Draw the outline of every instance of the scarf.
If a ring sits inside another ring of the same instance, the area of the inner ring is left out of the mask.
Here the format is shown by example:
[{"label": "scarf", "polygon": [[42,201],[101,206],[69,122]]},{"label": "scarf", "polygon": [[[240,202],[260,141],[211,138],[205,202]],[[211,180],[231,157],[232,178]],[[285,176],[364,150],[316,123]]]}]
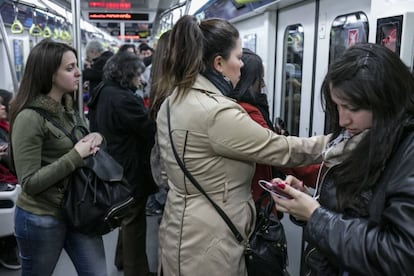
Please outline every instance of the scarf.
[{"label": "scarf", "polygon": [[220,91],[223,95],[228,96],[233,91],[233,87],[230,81],[228,80],[221,74],[215,70],[209,69],[208,69],[201,73],[205,77],[215,85]]},{"label": "scarf", "polygon": [[350,153],[354,150],[362,139],[366,136],[370,129],[366,129],[360,133],[355,135],[351,137],[347,130],[342,131],[336,138],[327,144],[325,149],[322,153],[323,160],[325,166],[330,167],[342,163],[342,161],[349,157]]},{"label": "scarf", "polygon": [[0,123],[0,128],[6,130],[4,131],[9,132],[9,123],[5,120],[1,120]]}]

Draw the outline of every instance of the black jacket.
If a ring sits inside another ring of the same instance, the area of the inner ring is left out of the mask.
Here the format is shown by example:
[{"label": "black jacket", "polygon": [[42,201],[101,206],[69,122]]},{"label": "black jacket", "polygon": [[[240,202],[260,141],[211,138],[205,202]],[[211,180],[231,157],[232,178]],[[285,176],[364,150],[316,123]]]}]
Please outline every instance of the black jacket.
[{"label": "black jacket", "polygon": [[108,59],[114,55],[111,51],[105,51],[98,57],[94,59],[91,68],[87,68],[83,70],[82,75],[83,81],[89,81],[89,92],[91,93],[96,86],[102,81],[103,75],[103,68],[108,60]]},{"label": "black jacket", "polygon": [[150,153],[154,143],[155,127],[155,122],[149,118],[147,109],[145,107],[142,98],[135,96],[132,90],[126,89],[113,82],[102,82],[92,94],[92,96],[88,104],[90,125],[91,131],[97,131],[104,135],[107,142],[107,152],[111,154],[124,168],[124,173],[127,179],[131,184],[136,186],[136,197],[146,196],[157,191],[157,187],[154,182],[151,174],[150,165]]},{"label": "black jacket", "polygon": [[309,245],[305,253],[305,267],[303,275],[343,275],[344,270],[351,275],[414,275],[414,132],[411,132],[403,139],[395,153],[387,164],[379,182],[374,190],[361,195],[361,202],[366,202],[360,210],[351,211],[351,214],[342,214],[335,212],[336,200],[335,184],[330,180],[329,171],[321,187],[320,200],[322,206],[315,211],[306,225],[304,235]]}]

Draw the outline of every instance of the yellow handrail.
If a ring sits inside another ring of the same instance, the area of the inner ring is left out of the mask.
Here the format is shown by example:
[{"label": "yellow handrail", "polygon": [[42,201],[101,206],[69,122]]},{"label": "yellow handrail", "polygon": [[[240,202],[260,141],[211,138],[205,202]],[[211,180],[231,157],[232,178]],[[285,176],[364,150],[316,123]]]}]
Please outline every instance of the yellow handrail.
[{"label": "yellow handrail", "polygon": [[63,40],[71,40],[71,34],[68,32],[70,31],[64,30],[61,32],[60,38]]},{"label": "yellow handrail", "polygon": [[16,34],[20,34],[24,32],[24,28],[22,23],[18,20],[18,13],[19,11],[17,6],[13,4],[14,10],[14,20],[11,26],[11,33]]},{"label": "yellow handrail", "polygon": [[52,37],[53,34],[51,30],[48,26],[45,26],[43,30],[43,37],[48,38]]},{"label": "yellow handrail", "polygon": [[41,36],[43,35],[43,31],[42,30],[38,24],[32,23],[32,24],[29,30],[29,34],[32,36],[39,37],[37,36]]},{"label": "yellow handrail", "polygon": [[36,10],[33,10],[32,13],[32,24],[29,30],[29,34],[36,37],[44,35],[43,34],[43,32],[39,25],[37,24],[36,15]]},{"label": "yellow handrail", "polygon": [[17,18],[18,17],[16,17],[13,22],[11,26],[11,33],[16,34],[20,34],[24,32],[24,28],[22,24]]}]

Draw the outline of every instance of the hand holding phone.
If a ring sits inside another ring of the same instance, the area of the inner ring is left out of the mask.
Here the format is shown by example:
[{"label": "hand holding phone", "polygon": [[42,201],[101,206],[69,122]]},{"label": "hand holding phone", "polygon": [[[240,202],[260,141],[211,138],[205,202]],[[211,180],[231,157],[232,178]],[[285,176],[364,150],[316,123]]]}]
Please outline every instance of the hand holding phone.
[{"label": "hand holding phone", "polygon": [[260,186],[264,189],[277,196],[280,198],[288,199],[292,199],[292,196],[291,196],[278,187],[277,188],[277,184],[274,184],[265,180],[259,180],[258,182]]}]

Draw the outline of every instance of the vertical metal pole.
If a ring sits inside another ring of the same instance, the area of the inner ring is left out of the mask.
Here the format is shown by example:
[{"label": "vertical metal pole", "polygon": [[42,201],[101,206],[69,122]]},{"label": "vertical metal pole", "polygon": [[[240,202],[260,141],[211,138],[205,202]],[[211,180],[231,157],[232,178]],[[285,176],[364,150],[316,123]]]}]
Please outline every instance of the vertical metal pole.
[{"label": "vertical metal pole", "polygon": [[191,4],[191,0],[187,0],[186,3],[185,11],[184,15],[188,15]]},{"label": "vertical metal pole", "polygon": [[4,41],[4,45],[9,63],[10,71],[12,76],[13,86],[13,94],[14,96],[16,92],[17,93],[18,88],[18,84],[15,67],[14,66],[14,62],[12,58],[10,49],[9,44],[10,46],[9,40],[5,27],[1,13],[0,14],[0,32],[2,37]]},{"label": "vertical metal pole", "polygon": [[120,22],[120,36],[123,43],[125,42],[125,22]]},{"label": "vertical metal pole", "polygon": [[[78,58],[78,64],[82,64],[82,52],[81,39],[80,20],[81,16],[80,9],[80,0],[71,0],[72,20],[72,26],[73,32],[72,30],[73,47],[78,50],[77,51]],[[79,111],[81,115],[84,115],[83,108],[83,83],[82,76],[81,76],[79,84],[78,93],[77,98],[78,96],[78,105]]]}]

